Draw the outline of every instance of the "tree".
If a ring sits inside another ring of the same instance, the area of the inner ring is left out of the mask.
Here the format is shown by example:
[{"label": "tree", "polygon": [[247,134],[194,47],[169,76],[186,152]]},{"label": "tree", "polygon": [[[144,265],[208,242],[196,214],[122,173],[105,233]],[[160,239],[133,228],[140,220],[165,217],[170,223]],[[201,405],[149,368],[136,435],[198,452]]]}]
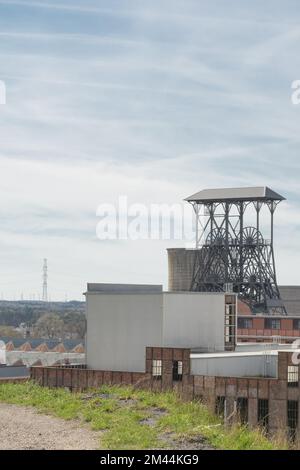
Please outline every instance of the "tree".
[{"label": "tree", "polygon": [[0,328],[0,337],[17,337],[21,338],[22,336],[22,334],[20,332],[16,331],[14,327],[7,326],[5,325],[1,325]]},{"label": "tree", "polygon": [[53,313],[47,313],[38,319],[35,325],[35,335],[43,338],[52,339],[62,339],[64,334],[64,324],[63,320],[59,318],[59,316]]},{"label": "tree", "polygon": [[63,319],[65,326],[65,335],[71,338],[75,338],[83,339],[85,335],[86,329],[86,321],[84,313],[71,311],[63,315]]}]

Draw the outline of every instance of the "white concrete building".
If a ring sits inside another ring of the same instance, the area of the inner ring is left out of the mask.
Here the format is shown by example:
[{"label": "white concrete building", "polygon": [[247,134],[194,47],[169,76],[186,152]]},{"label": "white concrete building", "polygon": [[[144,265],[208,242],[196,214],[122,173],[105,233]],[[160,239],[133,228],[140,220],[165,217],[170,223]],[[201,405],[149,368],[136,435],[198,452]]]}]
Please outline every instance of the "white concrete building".
[{"label": "white concrete building", "polygon": [[232,350],[235,346],[236,328],[236,296],[223,293],[177,292],[162,292],[162,286],[139,285],[89,284],[86,294],[87,316],[86,358],[88,368],[103,370],[141,372],[145,372],[145,350],[146,346],[159,347],[186,348],[203,352],[222,352],[228,349]]}]

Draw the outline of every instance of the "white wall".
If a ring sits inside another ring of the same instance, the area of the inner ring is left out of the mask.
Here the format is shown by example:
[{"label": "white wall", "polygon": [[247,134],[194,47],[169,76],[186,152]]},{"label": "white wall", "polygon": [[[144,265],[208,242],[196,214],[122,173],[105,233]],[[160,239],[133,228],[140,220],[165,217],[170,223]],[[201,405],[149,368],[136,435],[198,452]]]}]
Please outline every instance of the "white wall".
[{"label": "white wall", "polygon": [[220,376],[227,377],[277,377],[277,369],[278,355],[271,352],[269,354],[255,353],[236,353],[211,356],[207,355],[191,355],[191,373],[195,375]]},{"label": "white wall", "polygon": [[200,348],[206,351],[224,351],[224,326],[225,304],[225,298],[224,294],[198,293],[189,292],[185,293],[170,292],[163,294],[164,299],[163,338],[163,346],[167,347]]},{"label": "white wall", "polygon": [[121,294],[115,293],[111,294],[97,293],[87,293],[87,325],[86,348],[87,364],[89,368],[101,370],[145,372],[145,346],[155,346],[160,347],[162,343],[162,332],[163,298],[161,293],[155,294]]},{"label": "white wall", "polygon": [[172,347],[199,348],[212,351],[224,351],[224,294],[180,293],[157,293],[147,294],[116,292],[107,293],[91,291],[86,294],[87,304],[87,321],[86,354],[88,368],[103,370],[145,372],[145,350],[147,346],[158,347]]}]

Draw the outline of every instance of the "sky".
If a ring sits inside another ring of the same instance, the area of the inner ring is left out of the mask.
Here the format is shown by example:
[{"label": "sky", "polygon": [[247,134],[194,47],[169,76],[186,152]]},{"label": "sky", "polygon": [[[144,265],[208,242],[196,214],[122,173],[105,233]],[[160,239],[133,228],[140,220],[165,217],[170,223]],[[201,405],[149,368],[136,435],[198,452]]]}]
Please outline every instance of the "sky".
[{"label": "sky", "polygon": [[7,299],[36,298],[41,294],[43,257],[48,259],[49,272],[48,287],[51,300],[81,299],[87,282],[163,283],[167,289],[167,247],[184,246],[184,240],[99,240],[96,235],[98,204],[116,204],[120,195],[126,195],[130,204],[173,204],[204,188],[239,186],[268,186],[288,198],[278,207],[275,219],[275,243],[278,281],[282,284],[299,284],[300,246],[299,240],[300,200],[299,172],[300,168],[300,105],[291,104],[291,82],[300,79],[300,9],[298,0],[244,0],[70,0],[26,1],[0,0],[0,79],[6,85],[6,105],[0,104],[0,296]]}]

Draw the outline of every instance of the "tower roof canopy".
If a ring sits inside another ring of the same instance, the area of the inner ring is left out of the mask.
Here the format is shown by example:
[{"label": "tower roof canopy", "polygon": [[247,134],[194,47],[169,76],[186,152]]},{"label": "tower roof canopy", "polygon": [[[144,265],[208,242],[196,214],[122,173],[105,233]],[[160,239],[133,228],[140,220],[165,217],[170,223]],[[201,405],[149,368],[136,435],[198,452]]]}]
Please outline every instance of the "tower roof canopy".
[{"label": "tower roof canopy", "polygon": [[207,202],[236,201],[281,201],[286,199],[279,194],[267,187],[261,187],[254,187],[232,188],[205,189],[190,196],[184,199],[185,201],[203,203]]}]

